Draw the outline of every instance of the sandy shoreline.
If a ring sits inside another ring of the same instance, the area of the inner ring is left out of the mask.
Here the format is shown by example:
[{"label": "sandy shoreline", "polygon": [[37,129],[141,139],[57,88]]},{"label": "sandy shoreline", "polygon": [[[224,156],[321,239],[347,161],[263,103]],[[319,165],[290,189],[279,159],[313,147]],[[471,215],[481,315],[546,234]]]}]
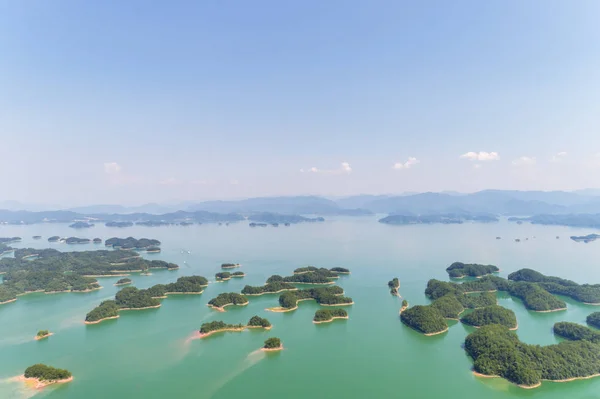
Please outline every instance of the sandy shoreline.
[{"label": "sandy shoreline", "polygon": [[23,375],[11,378],[12,381],[24,382],[28,387],[36,389],[41,389],[49,385],[67,383],[73,381],[73,376],[66,379],[60,380],[42,380],[35,378],[27,378]]},{"label": "sandy shoreline", "polygon": [[400,314],[407,309],[409,305],[408,304],[406,305],[401,307],[401,310],[400,308],[399,314]]},{"label": "sandy shoreline", "polygon": [[119,311],[134,310],[141,310],[152,309],[161,307],[161,304],[159,304],[155,306],[142,307],[140,308],[119,308]]},{"label": "sandy shoreline", "polygon": [[589,303],[583,302],[583,304],[593,306],[600,306],[600,303]]},{"label": "sandy shoreline", "polygon": [[14,302],[18,299],[16,298],[2,302],[0,302],[0,306],[1,305],[9,303]]},{"label": "sandy shoreline", "polygon": [[447,327],[443,330],[438,332],[430,333],[422,333],[426,336],[432,336],[444,333],[448,331],[450,329]]},{"label": "sandy shoreline", "polygon": [[[568,378],[570,379],[556,380],[542,379],[542,381],[552,382],[559,383],[563,383],[594,378],[600,376],[600,373],[599,373],[588,376],[578,377]],[[515,384],[505,379],[507,381],[521,388],[526,389],[533,389],[538,387],[543,384],[540,382],[531,386]],[[504,378],[496,375],[487,375],[479,373],[473,370],[473,374],[478,377],[485,378]]]},{"label": "sandy shoreline", "polygon": [[106,275],[82,275],[82,277],[99,278],[119,277],[123,277],[130,276],[130,274],[110,274]]},{"label": "sandy shoreline", "polygon": [[246,327],[243,327],[239,328],[228,328],[216,330],[206,333],[202,333],[198,332],[198,338],[200,339],[205,338],[211,335],[222,332],[240,332],[244,331]]},{"label": "sandy shoreline", "polygon": [[[459,320],[464,324],[468,326],[473,327],[477,329],[481,328],[483,326],[477,326],[466,323],[463,321],[459,319],[451,319],[454,320]],[[518,328],[518,322],[516,326],[517,327],[512,328],[508,328],[510,332],[511,331],[516,331]]]},{"label": "sandy shoreline", "polygon": [[37,335],[33,338],[37,341],[44,339],[50,336],[54,335],[55,334],[51,332],[47,334],[42,336],[37,336]]},{"label": "sandy shoreline", "polygon": [[324,283],[315,283],[297,282],[287,282],[286,280],[287,283],[292,284],[309,285],[328,285],[335,284],[335,282],[333,281],[328,282]]},{"label": "sandy shoreline", "polygon": [[117,315],[115,316],[103,318],[95,321],[84,321],[84,324],[88,324],[89,325],[93,324],[97,324],[103,321],[112,319],[116,319],[120,317],[121,316]]},{"label": "sandy shoreline", "polygon": [[199,295],[203,293],[203,291],[199,291],[201,292],[166,292],[165,295]]},{"label": "sandy shoreline", "polygon": [[290,308],[276,307],[268,308],[264,309],[267,311],[274,312],[289,312],[298,309],[298,306],[294,306],[296,307]]},{"label": "sandy shoreline", "polygon": [[497,290],[483,290],[481,291],[473,291],[463,292],[463,294],[471,294],[478,293],[493,292],[497,292]]},{"label": "sandy shoreline", "polygon": [[561,311],[567,310],[566,306],[565,308],[554,309],[550,310],[546,310],[540,311],[536,310],[532,310],[533,312],[542,313],[547,313]]},{"label": "sandy shoreline", "polygon": [[354,304],[354,301],[346,303],[332,304],[318,304],[321,306],[327,306],[331,307],[340,306],[349,306]]},{"label": "sandy shoreline", "polygon": [[245,302],[247,303],[239,304],[229,303],[222,306],[223,307],[219,307],[209,304],[207,304],[207,306],[214,310],[216,310],[220,312],[224,312],[226,311],[225,307],[230,306],[245,306],[249,304],[249,301]]},{"label": "sandy shoreline", "polygon": [[119,286],[128,285],[133,283],[133,281],[128,281],[130,282],[120,283],[115,283],[114,286]]},{"label": "sandy shoreline", "polygon": [[283,345],[279,346],[281,347],[273,348],[261,348],[261,351],[268,352],[274,352],[284,350]]},{"label": "sandy shoreline", "polygon": [[258,296],[271,294],[275,294],[287,291],[298,291],[298,288],[293,288],[289,289],[283,289],[273,292],[266,292],[255,294],[244,294],[242,295],[249,296]]},{"label": "sandy shoreline", "polygon": [[337,319],[349,319],[349,316],[334,316],[332,319],[320,321],[313,321],[314,324],[319,324],[328,323],[333,321]]},{"label": "sandy shoreline", "polygon": [[74,290],[54,291],[50,291],[44,293],[46,294],[50,294],[69,293],[85,293],[89,292],[96,291],[103,288],[104,287],[100,286],[95,288],[83,290],[77,290],[79,291]]}]

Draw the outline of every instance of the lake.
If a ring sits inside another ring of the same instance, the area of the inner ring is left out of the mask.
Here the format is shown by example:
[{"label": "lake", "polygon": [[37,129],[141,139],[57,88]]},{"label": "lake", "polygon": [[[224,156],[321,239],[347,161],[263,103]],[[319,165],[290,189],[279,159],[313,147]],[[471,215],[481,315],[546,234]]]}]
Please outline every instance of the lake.
[{"label": "lake", "polygon": [[[19,297],[17,302],[0,306],[0,398],[26,398],[31,396],[60,399],[189,398],[231,398],[240,396],[270,398],[382,398],[387,397],[428,398],[504,398],[508,397],[581,398],[600,397],[600,378],[566,383],[544,382],[539,389],[525,390],[499,379],[480,379],[471,374],[471,363],[461,346],[472,328],[451,320],[449,332],[428,338],[401,324],[398,313],[402,299],[391,296],[386,283],[395,276],[401,280],[400,295],[412,305],[429,303],[423,292],[430,278],[449,280],[445,268],[455,261],[498,265],[503,276],[524,267],[583,283],[600,283],[600,242],[576,243],[567,237],[596,232],[592,229],[513,224],[505,221],[492,224],[390,226],[377,223],[375,217],[337,218],[320,223],[250,229],[247,224],[112,228],[101,225],[77,231],[62,223],[21,226],[0,225],[0,237],[19,236],[24,240],[12,247],[56,248],[62,251],[104,249],[104,245],[71,245],[47,242],[49,236],[157,238],[163,242],[161,254],[143,254],[146,258],[167,260],[181,265],[178,271],[153,271],[152,276],[131,275],[135,286],[141,288],[172,281],[183,275],[202,275],[212,281],[202,295],[173,296],[163,300],[161,309],[122,312],[120,318],[95,325],[83,325],[85,314],[105,299],[113,298],[119,287],[113,285],[120,277],[98,279],[104,288],[91,293],[31,294]],[[298,310],[288,313],[270,313],[264,309],[277,305],[278,294],[251,298],[248,307],[228,307],[224,314],[207,308],[207,302],[221,292],[240,292],[244,285],[262,285],[271,274],[290,275],[295,268],[307,265],[350,268],[352,274],[335,281],[356,304],[347,308],[350,318],[316,326],[311,320],[318,305],[312,301],[300,302]],[[586,315],[600,308],[579,304],[567,298],[568,311],[551,313],[527,312],[520,301],[499,293],[499,304],[515,311],[519,323],[518,335],[524,342],[543,345],[559,342],[551,330],[556,321],[571,321],[585,324]],[[35,392],[8,380],[36,362],[69,369],[76,378],[71,383]],[[254,315],[268,318],[274,326],[271,331],[254,330],[220,334],[201,340],[188,340],[204,321],[222,320],[228,323],[245,323]],[[216,284],[214,277],[223,262],[241,263],[246,277]],[[285,349],[277,354],[258,351],[266,338],[273,336],[281,337]],[[39,342],[32,339],[39,329],[49,329],[56,334]],[[42,240],[32,240],[33,235],[42,235]]]}]

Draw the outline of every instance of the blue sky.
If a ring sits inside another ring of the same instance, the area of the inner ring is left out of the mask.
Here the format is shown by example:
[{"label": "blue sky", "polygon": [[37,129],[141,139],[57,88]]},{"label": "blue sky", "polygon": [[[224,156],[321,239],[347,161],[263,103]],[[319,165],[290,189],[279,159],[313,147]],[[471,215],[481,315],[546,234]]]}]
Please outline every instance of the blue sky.
[{"label": "blue sky", "polygon": [[4,187],[2,199],[69,204],[122,203],[299,194],[340,195],[452,190],[469,192],[487,188],[516,189],[574,189],[599,186],[600,154],[600,1],[313,1],[293,2],[271,1],[111,1],[0,1],[0,175]]}]

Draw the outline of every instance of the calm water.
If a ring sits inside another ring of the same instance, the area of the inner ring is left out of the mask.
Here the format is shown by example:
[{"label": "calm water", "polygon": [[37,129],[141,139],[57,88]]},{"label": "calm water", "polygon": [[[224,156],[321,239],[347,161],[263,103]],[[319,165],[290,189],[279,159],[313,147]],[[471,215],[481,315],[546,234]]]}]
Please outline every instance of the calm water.
[{"label": "calm water", "polygon": [[[452,321],[449,333],[427,338],[402,325],[398,316],[401,299],[390,296],[386,284],[394,275],[401,279],[400,293],[413,305],[429,303],[423,294],[428,278],[448,279],[444,268],[454,261],[498,264],[502,277],[524,266],[580,282],[600,283],[600,243],[575,243],[567,238],[572,234],[588,234],[593,230],[511,224],[507,223],[421,226],[387,226],[375,222],[375,218],[342,218],[319,224],[308,224],[289,227],[250,229],[246,224],[117,229],[100,226],[77,232],[64,225],[0,226],[0,236],[22,236],[20,247],[52,247],[64,250],[86,250],[104,246],[49,244],[45,239],[51,235],[110,238],[127,236],[157,238],[163,242],[163,253],[147,256],[179,263],[180,271],[155,271],[152,276],[133,276],[135,286],[143,288],[159,283],[174,281],[180,275],[203,274],[212,282],[202,295],[165,298],[161,309],[122,313],[121,318],[90,326],[83,325],[84,315],[102,300],[114,297],[116,278],[100,279],[103,290],[84,294],[31,294],[19,298],[17,302],[0,306],[0,398],[44,397],[65,399],[176,398],[230,398],[242,395],[267,398],[378,398],[402,396],[409,398],[503,398],[510,397],[569,398],[600,398],[600,378],[563,384],[546,382],[536,390],[524,390],[497,379],[477,379],[470,373],[471,363],[460,346],[471,328]],[[317,304],[303,301],[297,311],[290,313],[269,313],[263,309],[277,304],[277,295],[250,298],[250,305],[220,313],[210,310],[205,303],[220,292],[239,291],[245,284],[260,285],[272,274],[290,275],[294,268],[311,264],[320,267],[344,266],[353,272],[337,282],[356,303],[348,308],[350,320],[315,326],[311,321]],[[519,324],[518,334],[525,342],[545,345],[558,342],[551,330],[553,323],[563,320],[585,323],[586,315],[598,309],[567,300],[569,311],[545,314],[527,312],[518,300],[501,295],[498,303],[515,311]],[[27,366],[41,362],[73,371],[74,382],[35,393],[6,380],[22,373]],[[223,334],[203,340],[186,340],[204,321],[246,322],[254,313],[267,318],[274,324],[273,330]],[[221,262],[240,262],[247,278],[221,283],[213,283]],[[267,355],[257,350],[268,336],[281,337],[286,350]],[[39,329],[50,329],[56,335],[38,343],[32,338]],[[31,240],[32,235],[43,235],[43,240]],[[514,243],[519,236],[524,242]]]}]

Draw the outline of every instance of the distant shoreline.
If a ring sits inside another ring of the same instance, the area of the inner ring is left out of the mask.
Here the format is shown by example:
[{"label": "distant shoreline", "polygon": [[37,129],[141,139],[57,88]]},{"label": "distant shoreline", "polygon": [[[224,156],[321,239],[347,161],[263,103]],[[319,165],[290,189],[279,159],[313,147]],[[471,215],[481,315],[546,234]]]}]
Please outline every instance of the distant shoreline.
[{"label": "distant shoreline", "polygon": [[157,304],[159,305],[145,307],[137,308],[119,308],[119,311],[136,310],[144,310],[149,309],[158,308],[162,306],[161,304]]},{"label": "distant shoreline", "polygon": [[1,305],[9,303],[14,302],[18,299],[16,298],[12,299],[6,301],[0,302],[0,306]]},{"label": "distant shoreline", "polygon": [[318,321],[313,321],[314,324],[320,324],[332,322],[337,319],[349,319],[349,316],[335,316],[328,320]]},{"label": "distant shoreline", "polygon": [[246,302],[242,304],[236,304],[232,303],[224,304],[223,306],[219,307],[209,304],[206,305],[211,308],[220,312],[226,312],[226,311],[225,307],[230,306],[245,306],[249,304],[249,301]]},{"label": "distant shoreline", "polygon": [[531,310],[531,311],[539,313],[548,313],[552,312],[563,311],[567,310],[567,307],[562,308],[549,310]]},{"label": "distant shoreline", "polygon": [[103,318],[93,321],[84,321],[84,324],[90,325],[95,324],[97,324],[103,321],[112,319],[116,319],[120,317],[120,315],[115,315],[117,316],[114,316]]},{"label": "distant shoreline", "polygon": [[349,306],[354,304],[354,301],[346,303],[332,304],[318,304],[321,306],[327,306],[331,307],[340,306]]},{"label": "distant shoreline", "polygon": [[289,289],[283,289],[273,292],[264,292],[256,294],[243,294],[246,296],[258,296],[271,294],[275,294],[287,291],[297,291],[300,289],[296,288],[293,288]]},{"label": "distant shoreline", "polygon": [[563,383],[570,382],[578,380],[584,380],[599,377],[600,373],[595,374],[587,376],[568,378],[570,379],[555,380],[547,379],[543,379],[536,384],[528,386],[529,385],[524,385],[516,384],[508,380],[503,377],[496,375],[487,375],[479,373],[473,370],[472,372],[475,376],[483,378],[500,378],[504,379],[510,383],[524,389],[533,389],[538,387],[542,385],[542,381],[552,382],[557,383]]}]

